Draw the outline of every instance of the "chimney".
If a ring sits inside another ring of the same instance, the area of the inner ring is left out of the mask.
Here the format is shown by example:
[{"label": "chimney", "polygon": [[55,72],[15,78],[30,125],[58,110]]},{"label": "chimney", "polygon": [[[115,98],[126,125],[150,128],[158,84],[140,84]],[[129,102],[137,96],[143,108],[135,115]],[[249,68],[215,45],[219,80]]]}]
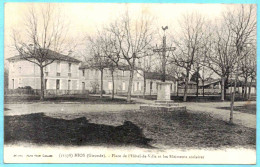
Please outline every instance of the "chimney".
[{"label": "chimney", "polygon": [[68,56],[70,56],[73,52],[74,51],[70,50],[68,52]]}]

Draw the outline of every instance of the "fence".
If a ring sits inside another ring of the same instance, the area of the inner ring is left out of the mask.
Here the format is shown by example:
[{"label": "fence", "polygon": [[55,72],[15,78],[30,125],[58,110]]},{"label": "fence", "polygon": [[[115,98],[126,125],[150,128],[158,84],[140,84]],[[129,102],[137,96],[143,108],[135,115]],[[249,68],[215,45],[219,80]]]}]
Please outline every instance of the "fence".
[{"label": "fence", "polygon": [[[89,91],[87,90],[64,90],[48,89],[50,90],[45,90],[45,96],[52,96],[69,95],[84,95],[88,96],[89,95]],[[5,90],[5,95],[40,95],[41,90],[39,89],[9,89]]]},{"label": "fence", "polygon": [[[204,89],[204,94],[207,95],[213,95],[220,94],[221,92],[221,90],[219,89]],[[197,93],[197,89],[188,89],[187,92],[187,94],[195,95]],[[179,88],[178,90],[178,94],[184,94],[184,90],[183,88]],[[198,91],[199,95],[202,95],[203,93],[203,89],[199,89]]]}]

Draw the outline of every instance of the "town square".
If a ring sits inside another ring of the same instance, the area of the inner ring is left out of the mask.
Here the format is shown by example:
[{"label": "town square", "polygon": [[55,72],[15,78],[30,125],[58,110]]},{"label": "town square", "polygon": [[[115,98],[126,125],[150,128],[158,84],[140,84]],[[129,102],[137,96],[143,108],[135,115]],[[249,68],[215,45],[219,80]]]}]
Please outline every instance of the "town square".
[{"label": "town square", "polygon": [[137,163],[188,164],[192,163],[209,164],[256,164],[256,158],[256,47],[256,20],[257,12],[255,4],[179,4],[106,3],[5,3],[4,103],[4,160],[8,163],[125,163]]}]

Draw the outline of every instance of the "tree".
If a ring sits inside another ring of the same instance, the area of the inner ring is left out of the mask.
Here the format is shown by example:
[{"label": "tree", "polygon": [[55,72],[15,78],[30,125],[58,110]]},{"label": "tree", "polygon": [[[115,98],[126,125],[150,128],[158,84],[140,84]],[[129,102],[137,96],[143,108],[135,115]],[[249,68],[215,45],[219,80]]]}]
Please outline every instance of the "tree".
[{"label": "tree", "polygon": [[90,48],[90,52],[91,56],[88,60],[88,64],[90,68],[94,69],[99,70],[101,75],[100,76],[100,98],[104,97],[103,96],[103,79],[104,69],[109,67],[109,63],[111,63],[107,57],[106,56],[102,48],[102,42],[103,42],[100,36],[97,36],[96,40],[90,37],[88,38],[90,42],[91,47]]},{"label": "tree", "polygon": [[[137,68],[136,72],[139,73],[143,78],[143,82],[144,86],[143,91],[143,98],[145,98],[146,90],[146,83],[147,73],[151,72],[152,68],[152,59],[153,53],[151,49],[147,50],[144,54],[145,54],[143,58],[139,60],[138,70]],[[140,72],[141,71],[143,72]]]},{"label": "tree", "polygon": [[183,21],[181,24],[181,29],[180,36],[175,39],[176,50],[173,57],[172,62],[185,70],[185,81],[184,94],[183,101],[187,101],[187,92],[189,80],[190,73],[195,61],[196,57],[198,57],[199,51],[200,50],[202,46],[201,44],[204,37],[205,21],[205,20],[201,15],[191,13],[193,14],[185,15],[184,14]]},{"label": "tree", "polygon": [[209,40],[207,47],[207,52],[205,52],[206,59],[205,57],[205,59],[207,67],[213,71],[218,75],[221,77],[221,99],[223,102],[226,95],[226,90],[229,78],[231,73],[233,69],[237,58],[234,49],[233,45],[232,32],[228,27],[227,25],[222,22],[219,26],[216,26],[214,36],[212,34],[211,39],[212,40]]},{"label": "tree", "polygon": [[179,92],[178,87],[180,81],[184,81],[186,77],[185,76],[183,69],[183,68],[180,67],[175,65],[176,64],[170,64],[167,69],[167,73],[171,76],[174,76],[176,81],[176,95],[179,96]]},{"label": "tree", "polygon": [[256,13],[255,6],[253,5],[245,5],[241,4],[240,7],[233,11],[229,11],[223,15],[226,23],[228,27],[231,31],[233,36],[232,37],[234,42],[235,52],[237,59],[237,67],[236,76],[233,95],[232,96],[231,106],[230,119],[230,123],[233,123],[233,108],[235,99],[236,85],[239,73],[238,68],[239,70],[240,60],[243,59],[243,52],[245,52],[246,46],[249,44],[254,43],[255,40],[256,42]]},{"label": "tree", "polygon": [[127,11],[124,16],[120,19],[109,25],[108,31],[113,34],[112,35],[115,39],[115,44],[117,48],[120,51],[116,55],[120,61],[124,63],[128,66],[130,73],[128,88],[127,97],[127,102],[131,102],[131,93],[134,74],[135,69],[136,71],[136,67],[137,59],[143,58],[144,54],[144,53],[149,47],[150,42],[151,44],[152,38],[151,19],[143,15],[138,19],[134,20],[130,19],[128,11]]},{"label": "tree", "polygon": [[[5,67],[4,68],[4,91],[9,91],[8,90],[9,78],[9,76],[8,78],[9,74],[9,69]],[[5,92],[5,93],[6,93],[7,92]]]},{"label": "tree", "polygon": [[198,94],[200,93],[198,93],[199,89],[199,79],[201,79],[200,72],[199,74],[200,68],[199,64],[196,65],[196,70],[192,75],[190,81],[196,82],[196,87],[197,91],[196,95],[198,98]]},{"label": "tree", "polygon": [[55,61],[61,58],[56,54],[52,54],[55,52],[59,53],[65,44],[66,35],[68,27],[62,19],[61,13],[56,9],[49,3],[47,4],[42,4],[40,9],[36,9],[33,7],[29,8],[27,15],[25,19],[25,29],[24,27],[25,32],[18,32],[14,30],[13,35],[14,45],[16,49],[19,53],[21,59],[28,61],[37,65],[40,69],[41,86],[41,90],[40,99],[44,101],[44,91],[45,87],[44,82],[44,74],[43,69],[47,66]]}]

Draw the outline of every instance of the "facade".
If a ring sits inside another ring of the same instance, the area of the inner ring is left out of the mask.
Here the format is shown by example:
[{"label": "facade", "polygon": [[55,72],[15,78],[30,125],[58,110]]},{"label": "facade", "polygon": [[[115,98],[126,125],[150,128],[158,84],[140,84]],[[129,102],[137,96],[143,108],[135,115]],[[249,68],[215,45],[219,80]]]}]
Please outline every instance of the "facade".
[{"label": "facade", "polygon": [[[46,90],[78,90],[79,74],[79,67],[80,61],[71,57],[56,53],[61,57],[45,67],[44,68],[44,81]],[[40,89],[40,70],[39,66],[34,63],[19,58],[19,56],[15,56],[8,59],[9,63],[9,84],[8,89],[14,89],[26,87],[30,87],[33,89]]]},{"label": "facade", "polygon": [[[100,90],[101,77],[101,73],[98,69],[89,68],[82,63],[78,60],[69,56],[60,54],[52,51],[52,54],[58,55],[59,59],[48,65],[44,69],[44,79],[45,87],[47,94],[54,91],[57,93],[57,91],[65,93],[69,91],[83,91],[88,90],[93,93],[98,93]],[[40,70],[39,66],[33,63],[26,60],[21,59],[20,56],[15,56],[8,59],[9,63],[9,82],[8,89],[15,89],[29,87],[35,90],[39,90],[41,85],[40,84]],[[157,82],[160,82],[160,74],[156,73],[146,73],[146,82],[145,80],[146,88],[144,85],[144,81],[143,72],[140,70],[135,71],[133,79],[132,92],[133,95],[139,95],[143,94],[144,87],[146,90],[146,94],[156,94],[158,89]],[[114,81],[114,90],[115,94],[126,94],[128,90],[130,71],[126,69],[127,70],[121,70],[117,69],[113,71]],[[103,70],[103,90],[108,94],[112,93],[113,85],[111,71],[108,68]],[[173,79],[168,77],[168,82],[171,82],[172,92],[176,92],[177,87]]]},{"label": "facade", "polygon": [[[150,95],[157,94],[157,90],[158,88],[157,83],[161,81],[160,80],[157,76],[157,78],[154,77],[156,73],[152,73],[146,74],[146,80],[144,83],[143,71],[139,70],[138,70],[134,72],[134,74],[132,86],[132,91],[131,91],[133,95],[142,95],[144,91],[144,87],[146,90],[146,95]],[[100,90],[101,77],[101,73],[100,71],[95,69],[91,69],[82,65],[80,68],[80,89],[86,89],[90,91],[91,92],[95,92]],[[128,90],[130,71],[126,70],[121,70],[117,69],[113,72],[114,80],[114,93],[117,94],[126,94]],[[107,94],[111,94],[113,89],[113,83],[111,71],[108,68],[103,70],[103,89]],[[175,81],[167,80],[167,82],[171,82],[172,84],[172,93],[176,92],[177,89]],[[146,84],[146,86],[143,85]]]}]

